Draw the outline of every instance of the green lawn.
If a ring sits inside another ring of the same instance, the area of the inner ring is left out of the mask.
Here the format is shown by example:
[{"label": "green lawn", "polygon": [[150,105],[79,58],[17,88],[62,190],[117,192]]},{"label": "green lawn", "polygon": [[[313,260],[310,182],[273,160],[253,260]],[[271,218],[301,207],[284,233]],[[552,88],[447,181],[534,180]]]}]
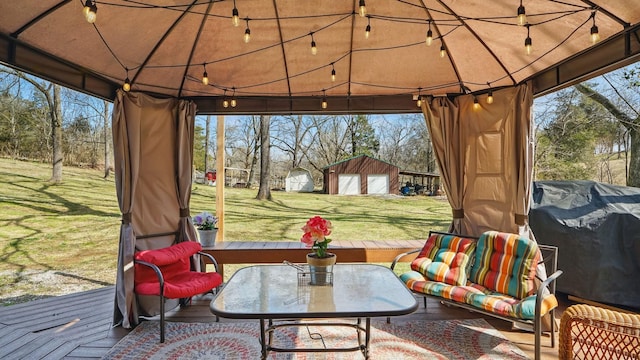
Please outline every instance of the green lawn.
[{"label": "green lawn", "polygon": [[[0,302],[5,305],[45,295],[54,295],[93,288],[114,283],[120,220],[113,176],[106,180],[102,178],[102,171],[97,170],[65,167],[63,184],[53,185],[47,181],[51,174],[50,165],[37,163],[0,159],[0,246],[2,250],[0,266]],[[451,218],[451,211],[447,201],[441,198],[419,196],[409,197],[330,196],[322,194],[272,192],[273,201],[259,201],[254,199],[258,190],[226,189],[226,241],[241,240],[261,240],[298,241],[302,233],[300,229],[310,216],[319,215],[332,221],[334,229],[331,239],[339,240],[422,239],[429,230],[446,230]],[[192,215],[202,211],[215,211],[215,188],[194,183],[191,205]]]}]

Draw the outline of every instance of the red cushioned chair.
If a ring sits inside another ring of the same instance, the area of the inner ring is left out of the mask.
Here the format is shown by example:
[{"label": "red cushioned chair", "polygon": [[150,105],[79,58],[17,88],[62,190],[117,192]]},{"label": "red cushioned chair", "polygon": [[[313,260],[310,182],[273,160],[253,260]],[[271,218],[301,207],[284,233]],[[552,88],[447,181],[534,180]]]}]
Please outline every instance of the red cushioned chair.
[{"label": "red cushioned chair", "polygon": [[[193,296],[211,291],[219,286],[222,282],[222,278],[218,272],[218,265],[214,258],[209,254],[201,252],[202,248],[198,242],[186,241],[165,248],[150,250],[139,251],[134,254],[135,272],[135,293],[142,295],[154,295],[160,297],[160,343],[164,342],[165,329],[164,325],[165,299],[187,299]],[[191,259],[196,253],[208,257],[215,267],[215,272],[200,272],[191,270]]]}]

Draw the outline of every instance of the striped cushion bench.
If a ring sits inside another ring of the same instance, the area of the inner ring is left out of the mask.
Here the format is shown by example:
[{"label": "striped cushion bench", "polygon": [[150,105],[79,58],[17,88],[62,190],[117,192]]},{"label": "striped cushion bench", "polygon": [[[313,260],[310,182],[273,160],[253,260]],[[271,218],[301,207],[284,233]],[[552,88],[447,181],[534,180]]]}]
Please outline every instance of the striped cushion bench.
[{"label": "striped cushion bench", "polygon": [[[477,238],[452,234],[432,232],[418,256],[411,264],[411,270],[399,276],[412,292],[437,298],[444,302],[506,320],[532,325],[536,334],[536,359],[539,358],[540,348],[541,318],[547,314],[551,315],[551,331],[554,332],[554,309],[559,305],[555,296],[555,280],[563,272],[556,269],[557,259],[557,248],[538,244],[530,239],[513,234],[493,231],[487,231]],[[544,282],[536,277],[538,265],[543,261],[552,274]],[[551,346],[555,347],[555,337],[551,335]],[[543,252],[549,256],[543,258]]]}]

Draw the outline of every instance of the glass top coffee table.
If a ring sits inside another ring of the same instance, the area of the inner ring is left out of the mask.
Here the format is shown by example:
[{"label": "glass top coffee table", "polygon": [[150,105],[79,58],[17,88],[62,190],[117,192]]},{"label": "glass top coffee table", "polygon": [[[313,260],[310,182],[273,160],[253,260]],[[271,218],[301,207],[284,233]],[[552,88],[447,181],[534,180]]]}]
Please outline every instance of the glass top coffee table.
[{"label": "glass top coffee table", "polygon": [[[380,265],[366,264],[335,264],[332,275],[332,285],[309,285],[308,273],[287,265],[257,265],[238,270],[212,301],[210,305],[211,312],[217,316],[238,319],[255,319],[260,320],[262,359],[266,359],[270,351],[291,352],[361,351],[366,359],[369,359],[370,317],[386,317],[409,314],[415,311],[418,305],[416,299],[390,269]],[[308,325],[302,319],[345,319],[352,318],[358,319],[355,323],[339,322],[329,322],[313,323],[314,326],[350,326],[356,330],[358,337],[358,346],[335,349],[316,348],[288,349],[272,346],[273,333],[278,327]],[[364,342],[360,337],[364,333]],[[364,326],[360,319],[365,319]]]}]

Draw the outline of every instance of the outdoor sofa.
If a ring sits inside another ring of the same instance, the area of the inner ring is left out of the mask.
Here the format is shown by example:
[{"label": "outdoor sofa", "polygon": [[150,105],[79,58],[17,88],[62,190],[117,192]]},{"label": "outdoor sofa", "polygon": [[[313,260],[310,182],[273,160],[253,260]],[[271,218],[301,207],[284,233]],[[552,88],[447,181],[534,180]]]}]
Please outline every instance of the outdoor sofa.
[{"label": "outdoor sofa", "polygon": [[[559,305],[555,296],[555,281],[563,272],[557,269],[557,247],[541,245],[530,239],[513,234],[493,231],[489,231],[482,234],[479,238],[445,233],[431,232],[423,248],[397,256],[391,265],[392,270],[402,257],[412,253],[420,253],[411,263],[411,270],[401,274],[400,278],[412,292],[439,299],[443,303],[457,306],[505,320],[532,326],[535,334],[535,358],[540,359],[540,340],[542,329],[542,320],[545,315],[550,315],[551,347],[555,347],[555,328],[554,309]],[[537,273],[540,263],[545,263],[546,271],[552,274],[545,278]]]}]

